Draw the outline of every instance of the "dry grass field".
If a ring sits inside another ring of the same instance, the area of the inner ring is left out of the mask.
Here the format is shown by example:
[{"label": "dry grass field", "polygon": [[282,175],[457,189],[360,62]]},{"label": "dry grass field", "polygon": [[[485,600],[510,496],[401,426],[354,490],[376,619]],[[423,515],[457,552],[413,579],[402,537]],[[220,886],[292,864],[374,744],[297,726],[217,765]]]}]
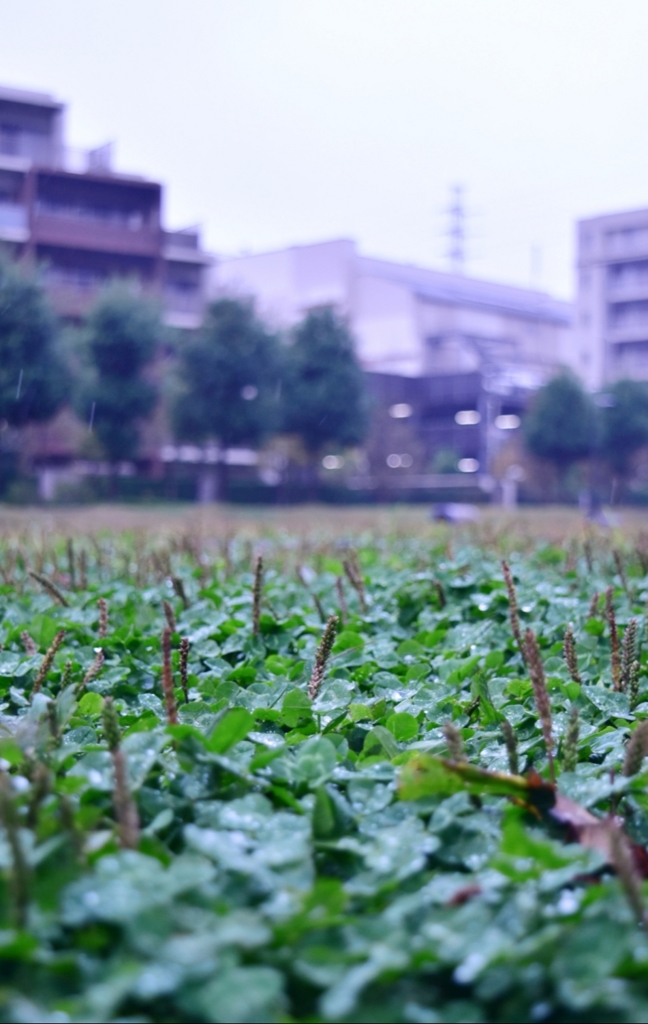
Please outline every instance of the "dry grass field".
[{"label": "dry grass field", "polygon": [[222,538],[236,534],[253,537],[278,534],[299,537],[317,535],[323,540],[365,534],[380,536],[417,536],[441,539],[449,536],[459,536],[489,547],[523,549],[540,541],[560,543],[592,533],[602,533],[614,540],[634,540],[643,532],[648,532],[648,510],[622,508],[606,512],[610,525],[606,530],[587,523],[578,509],[557,506],[525,507],[510,513],[496,507],[484,507],[475,523],[450,526],[432,522],[428,505],[358,506],[303,505],[288,507],[171,504],[144,506],[120,504],[100,504],[92,506],[45,508],[0,505],[0,536],[22,535],[68,536],[128,532],[160,535],[191,534],[207,538]]}]

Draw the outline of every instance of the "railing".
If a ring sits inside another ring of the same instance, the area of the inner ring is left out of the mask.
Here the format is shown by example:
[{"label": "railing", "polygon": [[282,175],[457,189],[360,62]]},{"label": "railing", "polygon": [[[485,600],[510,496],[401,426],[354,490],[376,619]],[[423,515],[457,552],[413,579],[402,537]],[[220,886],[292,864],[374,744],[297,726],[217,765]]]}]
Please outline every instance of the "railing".
[{"label": "railing", "polygon": [[36,211],[38,215],[60,218],[66,220],[89,221],[96,223],[115,225],[127,228],[132,231],[139,231],[148,226],[144,212],[140,211],[125,211],[113,208],[107,208],[55,203],[44,200],[39,200],[36,207]]},{"label": "railing", "polygon": [[191,250],[199,250],[200,246],[200,233],[198,228],[194,229],[188,229],[173,231],[165,231],[163,240],[165,245]]},{"label": "railing", "polygon": [[607,288],[608,296],[622,298],[627,295],[633,295],[636,293],[648,293],[648,273],[637,273],[635,274],[628,274],[618,278],[609,280]]},{"label": "railing", "polygon": [[51,138],[38,136],[28,133],[20,133],[10,138],[0,135],[0,156],[7,156],[27,160],[32,164],[39,167],[70,171],[76,173],[95,173],[104,174],[113,172],[113,144],[109,143],[93,149],[84,149],[76,147],[64,147],[56,146]]},{"label": "railing", "polygon": [[639,227],[633,229],[619,230],[608,233],[605,242],[606,256],[632,256],[648,252],[648,227]]},{"label": "railing", "polygon": [[648,319],[643,322],[639,322],[620,326],[609,327],[606,329],[605,336],[607,342],[614,345],[625,342],[630,343],[648,341]]},{"label": "railing", "polygon": [[648,327],[648,309],[634,309],[626,311],[610,313],[608,324],[611,329],[622,331],[627,329],[631,330],[635,328],[644,328]]},{"label": "railing", "polygon": [[60,215],[53,214],[40,209],[34,218],[32,228],[36,244],[73,247],[145,257],[156,260],[161,254],[160,231],[145,224],[137,228],[130,227],[122,222],[100,218]]},{"label": "railing", "polygon": [[44,279],[47,286],[53,288],[62,288],[86,290],[96,290],[106,285],[108,281],[107,276],[82,268],[63,268],[47,267],[44,273]]},{"label": "railing", "polygon": [[61,169],[79,173],[97,173],[104,174],[113,172],[113,164],[114,148],[112,142],[93,149],[84,149],[72,147],[66,147],[62,150],[59,165]]}]

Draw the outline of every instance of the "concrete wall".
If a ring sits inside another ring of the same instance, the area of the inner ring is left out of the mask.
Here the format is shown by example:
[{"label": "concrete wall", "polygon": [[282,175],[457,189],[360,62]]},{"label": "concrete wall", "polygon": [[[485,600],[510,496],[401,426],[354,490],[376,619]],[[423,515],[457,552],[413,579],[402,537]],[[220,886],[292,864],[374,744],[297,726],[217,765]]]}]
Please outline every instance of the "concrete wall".
[{"label": "concrete wall", "polygon": [[328,305],[347,318],[356,341],[359,361],[367,371],[412,377],[474,371],[485,365],[517,364],[534,372],[538,384],[563,364],[574,365],[570,306],[541,293],[392,262],[361,257],[352,241],[340,240],[261,254],[218,260],[211,273],[210,294],[254,297],[259,315],[278,328],[290,328],[312,308]]},{"label": "concrete wall", "polygon": [[356,292],[353,303],[351,322],[357,345],[357,354],[363,368],[369,371],[409,377],[419,377],[425,372],[424,359],[417,322],[416,300],[409,289],[404,285],[361,274],[357,278]]},{"label": "concrete wall", "polygon": [[294,247],[262,254],[217,259],[211,272],[209,289],[212,297],[232,295],[242,298],[254,298],[258,314],[276,329],[289,328],[299,321],[310,308],[326,305],[334,306],[342,316],[349,313],[354,289],[352,280],[354,252],[355,248],[352,242],[342,240],[301,247]]}]

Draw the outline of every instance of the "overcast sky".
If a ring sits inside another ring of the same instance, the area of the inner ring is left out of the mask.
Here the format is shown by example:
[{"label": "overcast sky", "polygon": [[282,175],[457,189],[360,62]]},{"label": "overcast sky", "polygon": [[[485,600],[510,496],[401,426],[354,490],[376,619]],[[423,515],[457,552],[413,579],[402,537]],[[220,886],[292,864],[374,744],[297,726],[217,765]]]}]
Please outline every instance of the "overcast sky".
[{"label": "overcast sky", "polygon": [[337,237],[355,238],[366,254],[443,267],[446,263],[449,187],[458,182],[467,190],[467,273],[522,284],[536,283],[564,297],[572,294],[575,218],[648,204],[648,0],[343,0],[2,0],[0,7],[0,84],[46,90],[68,103],[68,138],[73,145],[92,146],[114,139],[118,168],[160,179],[166,184],[166,220],[173,228],[201,222],[208,248],[227,254]]}]

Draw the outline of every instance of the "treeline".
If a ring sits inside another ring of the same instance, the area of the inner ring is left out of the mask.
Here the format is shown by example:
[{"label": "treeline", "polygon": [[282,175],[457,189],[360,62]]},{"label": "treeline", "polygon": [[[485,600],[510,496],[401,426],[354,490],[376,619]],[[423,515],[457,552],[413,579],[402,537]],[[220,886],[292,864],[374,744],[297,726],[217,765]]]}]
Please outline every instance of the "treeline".
[{"label": "treeline", "polygon": [[587,470],[587,477],[580,480],[591,492],[603,493],[603,484],[611,484],[611,497],[621,497],[635,472],[637,456],[648,444],[648,387],[641,381],[619,379],[597,394],[589,394],[575,375],[565,372],[550,381],[534,395],[523,421],[524,444],[531,454],[551,463],[554,467],[556,487],[552,497],[570,497],[570,475],[578,464]]},{"label": "treeline", "polygon": [[[321,455],[360,445],[367,437],[370,412],[363,374],[354,355],[353,341],[345,323],[327,308],[309,312],[289,333],[275,334],[256,315],[252,303],[224,298],[209,304],[202,329],[188,335],[163,326],[160,307],[123,284],[107,287],[81,324],[74,327],[59,322],[39,277],[0,256],[0,493],[3,486],[3,452],[21,456],[20,428],[52,419],[64,406],[72,410],[85,429],[85,453],[115,466],[152,453],[142,451],[143,428],[154,419],[162,425],[157,438],[180,444],[259,449],[275,435],[290,435],[293,456],[303,468],[299,487],[315,496]],[[530,498],[572,500],[584,487],[607,498],[611,491],[620,497],[635,473],[638,453],[648,444],[648,390],[643,383],[621,379],[599,394],[589,395],[576,377],[565,371],[534,394],[523,420],[524,449],[545,465],[553,465],[553,485],[543,494],[538,461],[526,478]],[[228,462],[222,458],[213,466],[213,496],[227,496]],[[374,455],[373,469],[385,464],[385,453]],[[443,472],[456,471],[459,455],[452,453],[452,463]]]},{"label": "treeline", "polygon": [[[273,433],[293,434],[313,475],[316,458],[327,445],[341,448],[361,444],[368,428],[368,409],[363,378],[346,324],[328,309],[312,311],[289,334],[279,337],[257,318],[251,303],[224,298],[209,305],[202,328],[189,336],[163,326],[160,306],[134,293],[127,285],[113,285],[103,291],[80,327],[65,326],[55,317],[40,279],[8,261],[0,261],[0,427],[18,428],[51,419],[61,408],[68,405],[93,434],[97,455],[113,464],[139,457],[143,423],[162,407],[170,438],[179,443],[215,443],[223,449],[239,446],[260,447]],[[217,464],[223,477],[228,471],[224,459]]]}]

